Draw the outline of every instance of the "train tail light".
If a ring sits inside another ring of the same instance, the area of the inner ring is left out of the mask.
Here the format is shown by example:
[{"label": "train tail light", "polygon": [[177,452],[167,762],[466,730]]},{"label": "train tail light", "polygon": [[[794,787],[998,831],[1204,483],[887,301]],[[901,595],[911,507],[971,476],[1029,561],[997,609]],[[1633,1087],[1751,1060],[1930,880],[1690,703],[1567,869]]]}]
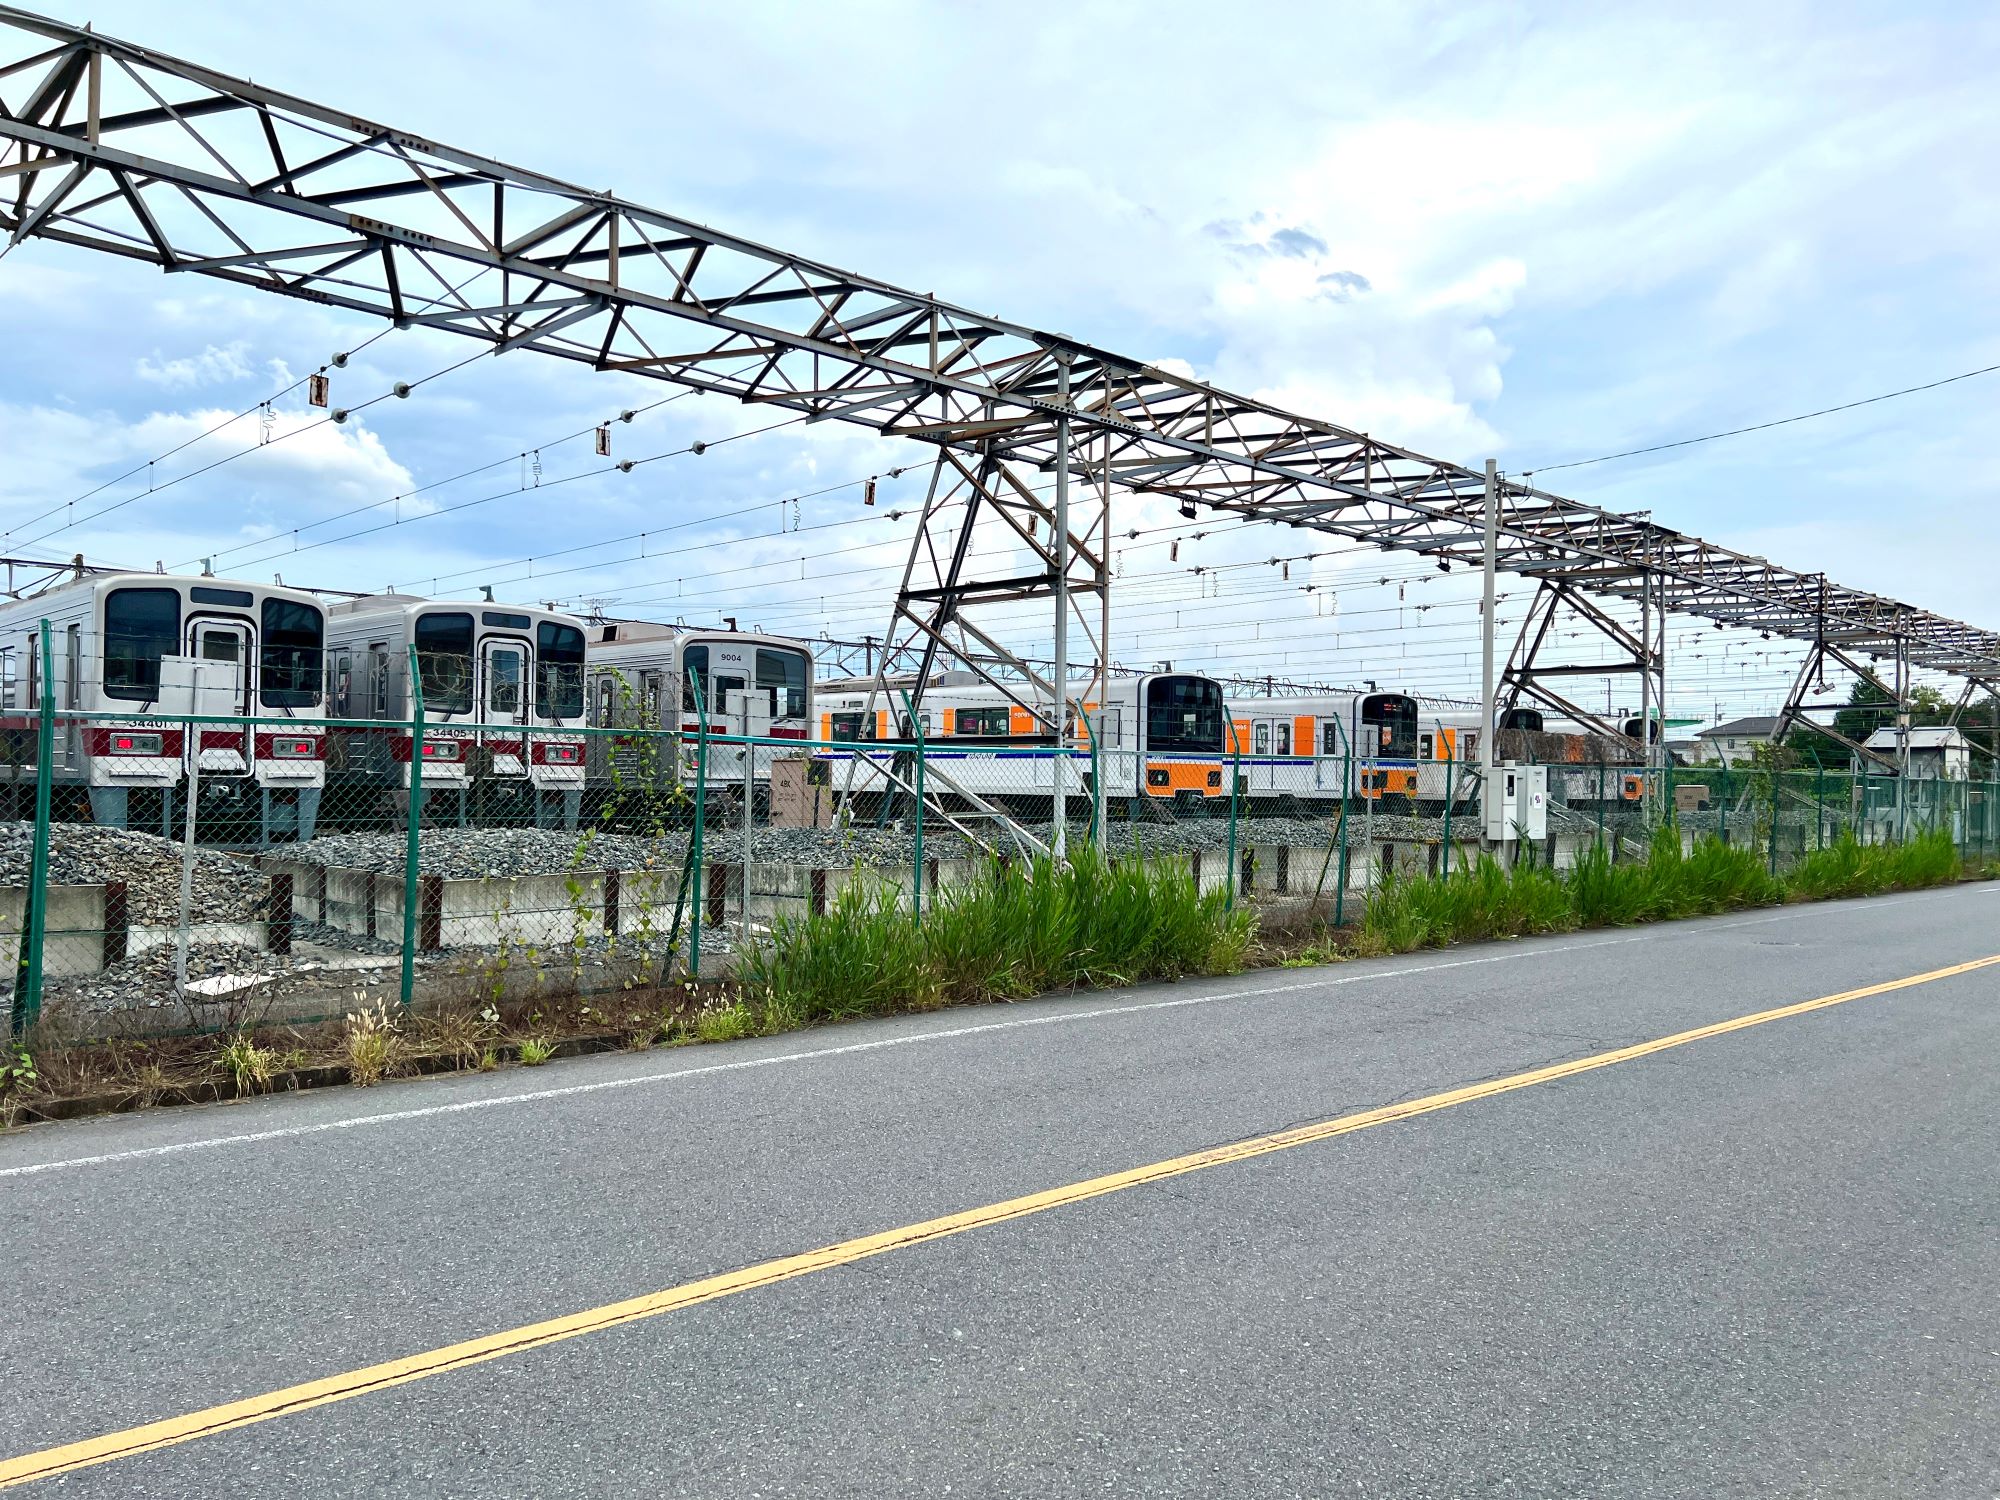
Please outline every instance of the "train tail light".
[{"label": "train tail light", "polygon": [[109,753],[116,755],[156,756],[162,753],[163,737],[156,733],[128,733],[112,732],[109,742]]},{"label": "train tail light", "polygon": [[275,759],[311,759],[316,755],[315,741],[308,737],[277,736],[271,741],[271,754]]},{"label": "train tail light", "polygon": [[545,747],[545,759],[547,764],[566,765],[578,764],[581,747],[574,744],[552,744]]},{"label": "train tail light", "polygon": [[458,742],[426,741],[422,747],[423,760],[439,762],[457,762],[461,757],[461,748]]}]

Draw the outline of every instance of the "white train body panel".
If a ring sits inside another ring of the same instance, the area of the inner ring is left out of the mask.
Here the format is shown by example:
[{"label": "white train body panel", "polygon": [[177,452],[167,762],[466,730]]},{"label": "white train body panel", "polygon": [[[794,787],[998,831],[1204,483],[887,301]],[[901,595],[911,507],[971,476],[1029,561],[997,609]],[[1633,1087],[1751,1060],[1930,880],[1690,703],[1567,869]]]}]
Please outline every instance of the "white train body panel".
[{"label": "white train body panel", "polygon": [[580,793],[584,780],[584,625],[563,612],[482,601],[436,601],[401,595],[375,595],[335,605],[328,613],[329,712],[332,718],[376,721],[381,728],[335,730],[335,759],[341,769],[407,790],[410,784],[409,651],[416,646],[422,677],[425,728],[421,782],[426,789],[457,789],[485,783]]},{"label": "white train body panel", "polygon": [[[1094,770],[1102,774],[1109,797],[1207,801],[1228,798],[1225,776],[1226,711],[1219,684],[1191,674],[1159,673],[1113,680],[1101,700],[1088,697],[1089,683],[1072,685],[1071,702],[1083,699],[1084,726],[1069,725],[1065,787],[1072,795],[1085,796]],[[837,742],[910,741],[920,727],[928,764],[958,789],[981,797],[1053,797],[1058,757],[1049,708],[1030,711],[996,687],[977,685],[931,687],[921,696],[916,727],[909,724],[900,693],[876,694],[871,717],[867,689],[820,695],[818,738]],[[821,748],[816,757],[831,764],[834,787],[844,787],[851,763],[856,791],[881,791],[891,784],[881,770],[893,761],[895,751]],[[1101,726],[1103,740],[1093,753],[1092,739]]]},{"label": "white train body panel", "polygon": [[1289,798],[1311,802],[1338,802],[1351,797],[1366,801],[1391,796],[1414,798],[1425,794],[1417,748],[1421,707],[1408,694],[1391,692],[1235,697],[1230,704],[1244,792],[1253,801]]},{"label": "white train body panel", "polygon": [[[0,602],[0,724],[32,748],[36,714],[47,691],[60,718],[55,747],[54,781],[91,788],[93,810],[108,821],[123,821],[122,801],[99,793],[176,789],[186,781],[190,755],[198,755],[202,779],[267,789],[316,792],[324,782],[324,605],[305,592],[220,578],[100,571],[25,598]],[[53,681],[42,681],[40,623],[50,622]],[[242,719],[244,723],[195,725],[191,744],[187,715]],[[253,719],[297,719],[298,730],[247,722]],[[140,715],[135,719],[91,723],[92,713]]]},{"label": "white train body panel", "polygon": [[[731,691],[765,694],[771,739],[807,740],[813,713],[813,655],[805,641],[760,633],[706,630],[622,619],[588,626],[588,719],[594,727],[700,732],[704,715],[697,712],[696,682],[710,735],[741,735],[744,726],[725,713]],[[769,782],[771,761],[785,750],[772,744],[747,747],[723,744],[710,748],[705,780],[712,786],[741,786],[747,758],[753,782]],[[652,763],[692,788],[696,775],[695,755],[676,739]],[[612,756],[629,765],[636,745],[615,741],[594,748],[593,775],[609,775]]]}]

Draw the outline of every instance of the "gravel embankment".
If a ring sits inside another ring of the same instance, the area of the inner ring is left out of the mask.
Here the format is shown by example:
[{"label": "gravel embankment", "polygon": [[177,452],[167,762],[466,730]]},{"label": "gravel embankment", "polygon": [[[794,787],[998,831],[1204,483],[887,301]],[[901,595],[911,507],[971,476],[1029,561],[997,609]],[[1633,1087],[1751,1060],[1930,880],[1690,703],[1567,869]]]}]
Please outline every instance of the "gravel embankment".
[{"label": "gravel embankment", "polygon": [[[152,834],[87,825],[59,824],[51,830],[49,880],[53,885],[90,885],[121,879],[127,884],[128,920],[140,925],[163,925],[178,922],[182,846]],[[236,856],[196,847],[191,914],[196,923],[240,922],[261,918],[268,896],[268,878],[253,864]],[[32,822],[0,822],[0,886],[26,886],[34,847]]]}]

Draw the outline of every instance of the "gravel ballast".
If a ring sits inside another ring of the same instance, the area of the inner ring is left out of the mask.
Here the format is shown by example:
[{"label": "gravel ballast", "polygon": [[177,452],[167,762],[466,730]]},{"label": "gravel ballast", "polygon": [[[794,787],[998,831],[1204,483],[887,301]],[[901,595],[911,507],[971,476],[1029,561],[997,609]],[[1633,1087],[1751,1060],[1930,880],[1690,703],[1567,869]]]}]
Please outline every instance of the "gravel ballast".
[{"label": "gravel ballast", "polygon": [[[81,824],[59,824],[51,829],[49,882],[53,885],[93,885],[122,880],[127,884],[128,920],[141,925],[171,925],[179,921],[182,846],[153,834]],[[262,918],[268,899],[268,878],[249,860],[196,846],[190,919],[197,923],[245,922]],[[0,886],[24,887],[28,884],[33,850],[34,824],[24,821],[0,823]]]}]

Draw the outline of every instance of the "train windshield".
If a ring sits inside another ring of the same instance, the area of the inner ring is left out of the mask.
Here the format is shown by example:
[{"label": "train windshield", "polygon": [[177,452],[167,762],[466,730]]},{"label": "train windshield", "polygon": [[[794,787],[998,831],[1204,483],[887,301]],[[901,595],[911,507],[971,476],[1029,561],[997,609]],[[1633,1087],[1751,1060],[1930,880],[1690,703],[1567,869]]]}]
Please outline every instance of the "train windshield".
[{"label": "train windshield", "polygon": [[756,686],[770,692],[773,718],[798,719],[805,717],[809,663],[804,651],[761,647],[756,650]]},{"label": "train windshield", "polygon": [[586,640],[581,629],[573,625],[544,621],[537,628],[535,708],[538,718],[559,720],[579,718],[583,712],[583,676]]},{"label": "train windshield", "polygon": [[1362,731],[1358,738],[1357,753],[1364,758],[1407,758],[1415,755],[1418,709],[1415,699],[1399,694],[1374,694],[1362,699],[1360,715]]},{"label": "train windshield", "polygon": [[1222,754],[1224,711],[1221,688],[1206,678],[1174,676],[1152,678],[1146,685],[1146,730],[1148,747],[1153,751]]},{"label": "train windshield", "polygon": [[318,705],[323,671],[324,619],[321,610],[312,604],[268,597],[262,604],[259,679],[260,702],[267,707],[310,707]]},{"label": "train windshield", "polygon": [[1503,729],[1538,733],[1543,732],[1545,720],[1541,711],[1533,708],[1517,707],[1508,710],[1502,715],[1499,727]]},{"label": "train windshield", "polygon": [[149,702],[158,697],[161,657],[179,651],[180,595],[172,588],[119,588],[106,595],[104,640],[103,689],[108,697]]},{"label": "train windshield", "polygon": [[472,708],[474,627],[471,613],[424,614],[418,617],[413,631],[425,710],[447,713],[467,712]]}]

